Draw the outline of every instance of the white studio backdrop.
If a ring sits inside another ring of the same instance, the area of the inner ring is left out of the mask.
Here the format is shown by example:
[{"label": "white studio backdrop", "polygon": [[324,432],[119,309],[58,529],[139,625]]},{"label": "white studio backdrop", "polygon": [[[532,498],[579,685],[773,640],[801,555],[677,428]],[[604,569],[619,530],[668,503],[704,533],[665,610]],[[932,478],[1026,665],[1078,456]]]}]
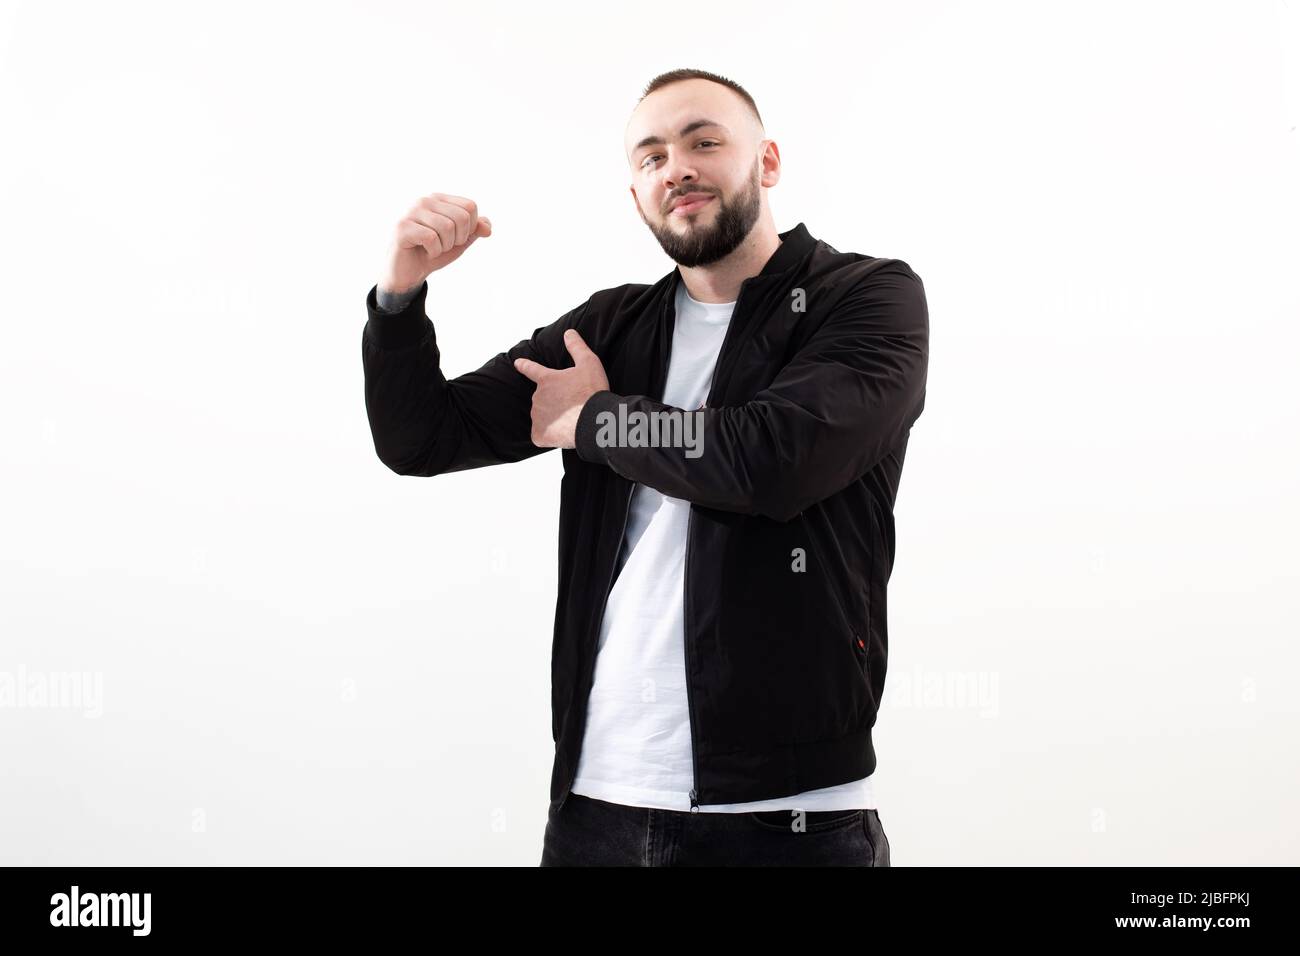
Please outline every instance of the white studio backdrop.
[{"label": "white studio backdrop", "polygon": [[[469,371],[605,287],[656,280],[673,267],[632,208],[621,138],[628,114],[651,76],[684,65],[726,74],[754,94],[784,165],[770,199],[780,231],[801,222],[838,249],[905,259],[925,280],[932,323],[927,408],[913,430],[897,505],[897,557],[890,589],[890,682],[877,726],[877,799],[896,865],[1294,864],[1300,856],[1297,438],[1300,66],[1297,3],[707,3],[681,11],[599,3],[0,4],[0,280],[5,308],[0,363],[0,682],[15,690],[0,709],[0,864],[474,864],[537,865],[552,756],[549,698],[560,455],[430,479],[395,476],[376,459],[364,411],[360,347],[365,308],[394,224],[417,197],[438,190],[475,198],[495,231],[431,281],[429,301],[448,376]],[[86,674],[82,700],[43,708],[21,688]]]}]

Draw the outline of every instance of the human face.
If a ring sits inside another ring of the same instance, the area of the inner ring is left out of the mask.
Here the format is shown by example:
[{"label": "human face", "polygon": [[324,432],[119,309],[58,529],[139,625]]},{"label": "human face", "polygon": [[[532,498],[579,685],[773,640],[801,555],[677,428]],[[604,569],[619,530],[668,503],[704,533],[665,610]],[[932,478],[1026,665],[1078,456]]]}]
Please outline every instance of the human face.
[{"label": "human face", "polygon": [[[627,130],[628,157],[633,179],[631,189],[639,214],[668,256],[686,268],[707,265],[726,257],[744,241],[761,215],[763,166],[757,151],[756,123],[738,96],[718,84],[703,80],[689,80],[669,85],[645,98],[634,113]],[[674,203],[690,194],[699,194],[705,200],[697,205],[673,209]]]}]

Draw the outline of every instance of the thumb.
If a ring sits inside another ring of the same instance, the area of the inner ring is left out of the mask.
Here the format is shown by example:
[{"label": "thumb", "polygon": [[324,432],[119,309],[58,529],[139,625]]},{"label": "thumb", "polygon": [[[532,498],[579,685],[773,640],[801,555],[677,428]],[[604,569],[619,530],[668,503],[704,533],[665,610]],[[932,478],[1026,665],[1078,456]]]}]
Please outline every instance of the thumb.
[{"label": "thumb", "polygon": [[564,343],[569,353],[574,360],[576,366],[592,360],[599,362],[598,358],[592,350],[587,345],[575,328],[569,328],[564,334]]},{"label": "thumb", "polygon": [[491,221],[485,218],[480,217],[473,232],[468,236],[466,241],[461,248],[466,249],[474,243],[477,239],[486,237],[491,235]]}]

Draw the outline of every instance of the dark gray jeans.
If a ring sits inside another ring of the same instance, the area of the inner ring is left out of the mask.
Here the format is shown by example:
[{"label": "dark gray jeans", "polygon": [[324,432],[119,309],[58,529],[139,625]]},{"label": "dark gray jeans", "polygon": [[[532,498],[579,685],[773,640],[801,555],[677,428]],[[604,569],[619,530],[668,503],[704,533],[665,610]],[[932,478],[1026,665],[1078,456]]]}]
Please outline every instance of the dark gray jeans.
[{"label": "dark gray jeans", "polygon": [[748,812],[689,812],[622,805],[572,793],[560,811],[549,808],[540,866],[889,866],[889,844],[876,809],[803,811],[801,827],[795,811],[779,810]]}]

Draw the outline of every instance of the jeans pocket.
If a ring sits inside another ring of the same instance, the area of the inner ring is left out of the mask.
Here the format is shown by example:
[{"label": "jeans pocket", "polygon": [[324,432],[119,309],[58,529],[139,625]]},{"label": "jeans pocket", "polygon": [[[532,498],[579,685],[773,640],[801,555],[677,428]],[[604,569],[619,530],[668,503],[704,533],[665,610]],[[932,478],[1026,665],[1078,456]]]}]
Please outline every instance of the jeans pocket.
[{"label": "jeans pocket", "polygon": [[873,859],[872,866],[890,866],[890,853],[889,842],[880,819],[878,810],[874,809],[864,810],[863,824],[864,830],[873,852]]}]

